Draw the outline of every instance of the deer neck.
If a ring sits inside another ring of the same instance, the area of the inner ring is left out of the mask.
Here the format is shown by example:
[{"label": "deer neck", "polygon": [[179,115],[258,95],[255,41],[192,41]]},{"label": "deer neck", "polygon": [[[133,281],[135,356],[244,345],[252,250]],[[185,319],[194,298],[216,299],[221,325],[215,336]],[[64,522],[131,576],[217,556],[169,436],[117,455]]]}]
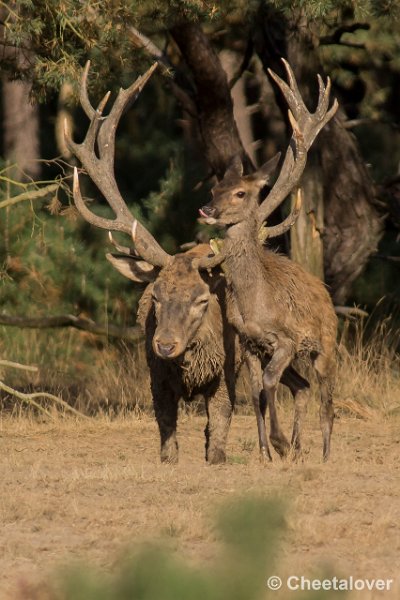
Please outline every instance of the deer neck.
[{"label": "deer neck", "polygon": [[256,220],[249,220],[232,226],[228,229],[225,241],[225,251],[226,255],[223,268],[229,289],[236,300],[239,311],[243,318],[249,318],[253,303],[248,301],[251,297],[255,299],[261,294],[260,283],[262,279],[260,276],[260,266],[262,262],[262,255],[264,250],[258,240],[258,232],[259,226]]},{"label": "deer neck", "polygon": [[[227,267],[228,274],[226,276],[235,278],[235,270],[232,268],[236,265],[246,265],[251,268],[253,260],[259,261],[261,248],[258,239],[258,224],[256,219],[250,219],[231,226],[227,231],[225,244],[226,256],[225,263]],[[236,274],[240,277],[239,273]]]}]

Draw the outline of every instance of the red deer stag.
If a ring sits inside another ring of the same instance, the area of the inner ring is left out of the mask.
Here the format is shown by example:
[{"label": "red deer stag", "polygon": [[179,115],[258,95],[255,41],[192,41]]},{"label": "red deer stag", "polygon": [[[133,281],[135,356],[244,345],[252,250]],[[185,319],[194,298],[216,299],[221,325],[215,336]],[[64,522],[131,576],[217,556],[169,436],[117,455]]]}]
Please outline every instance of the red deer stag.
[{"label": "red deer stag", "polygon": [[[293,73],[288,63],[283,60],[287,73],[289,85],[272,72],[269,73],[281,90],[289,107],[289,117],[293,130],[291,141],[286,153],[279,176],[265,200],[259,204],[259,195],[279,159],[278,155],[254,174],[244,176],[240,159],[235,159],[223,178],[212,190],[212,201],[200,210],[201,216],[210,224],[218,223],[226,229],[226,236],[221,253],[208,263],[214,265],[222,259],[228,287],[228,297],[232,297],[236,312],[231,321],[238,331],[253,362],[253,376],[257,378],[257,367],[261,376],[260,359],[262,363],[262,385],[270,408],[274,409],[277,385],[284,371],[296,357],[305,355],[311,358],[319,380],[321,391],[320,421],[323,438],[323,460],[328,460],[334,414],[332,401],[335,373],[335,355],[337,320],[330,296],[321,281],[287,258],[267,250],[258,243],[257,235],[261,225],[298,183],[306,163],[307,152],[321,129],[334,116],[338,105],[336,99],[329,111],[330,79],[325,87],[319,75],[319,99],[315,113],[310,113],[304,104]],[[295,414],[292,442],[296,455],[301,451],[301,426],[306,407],[307,388],[295,397]],[[263,416],[257,405],[256,412],[261,453],[269,454]],[[273,439],[271,431],[271,441],[278,452],[289,445],[285,438]],[[284,221],[279,226],[266,228],[267,235],[277,235],[285,225]]]},{"label": "red deer stag", "polygon": [[[145,332],[147,361],[149,366],[154,407],[161,440],[161,461],[175,463],[178,459],[178,447],[176,434],[179,398],[189,401],[199,393],[205,397],[208,420],[206,428],[206,459],[211,463],[225,462],[225,449],[234,401],[236,377],[242,360],[237,334],[226,318],[225,301],[225,281],[219,270],[209,272],[202,264],[211,252],[208,246],[201,245],[184,253],[171,256],[165,252],[147,230],[131,214],[120,194],[114,175],[115,135],[119,119],[125,108],[135,100],[154,71],[154,65],[128,89],[120,91],[108,116],[103,118],[102,113],[108,98],[108,93],[95,111],[91,104],[87,92],[88,63],[83,74],[79,101],[91,122],[84,140],[81,144],[74,143],[67,129],[65,135],[68,146],[79,159],[88,174],[106,199],[116,216],[116,220],[99,217],[89,210],[81,197],[78,174],[75,169],[73,192],[76,207],[85,220],[97,227],[129,234],[135,243],[135,250],[117,246],[118,254],[107,254],[107,258],[122,274],[136,282],[148,284],[139,302],[138,319]],[[290,368],[283,373],[282,379],[295,395],[298,388],[309,384]]]}]

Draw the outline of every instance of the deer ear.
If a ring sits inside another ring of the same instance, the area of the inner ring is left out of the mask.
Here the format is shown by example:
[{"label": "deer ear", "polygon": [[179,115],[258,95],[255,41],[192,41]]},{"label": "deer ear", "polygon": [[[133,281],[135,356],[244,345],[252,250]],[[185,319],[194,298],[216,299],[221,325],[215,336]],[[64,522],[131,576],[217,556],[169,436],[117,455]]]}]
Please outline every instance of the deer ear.
[{"label": "deer ear", "polygon": [[146,262],[127,255],[120,255],[107,253],[106,258],[121,274],[137,283],[148,283],[153,282],[159,273],[159,269]]},{"label": "deer ear", "polygon": [[267,162],[262,165],[258,171],[251,176],[255,181],[259,183],[260,187],[262,187],[270,182],[272,176],[279,162],[281,155],[279,151],[274,157]]},{"label": "deer ear", "polygon": [[232,159],[228,166],[227,170],[225,172],[223,179],[225,180],[229,180],[229,179],[241,177],[243,174],[243,164],[241,159],[239,155],[237,153]]}]

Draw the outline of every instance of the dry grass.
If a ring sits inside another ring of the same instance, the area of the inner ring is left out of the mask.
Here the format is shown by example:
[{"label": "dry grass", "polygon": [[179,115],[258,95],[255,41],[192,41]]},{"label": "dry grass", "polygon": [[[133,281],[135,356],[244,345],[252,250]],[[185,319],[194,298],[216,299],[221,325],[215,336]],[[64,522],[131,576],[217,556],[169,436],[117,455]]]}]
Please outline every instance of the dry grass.
[{"label": "dry grass", "polygon": [[399,341],[399,332],[390,329],[390,319],[377,324],[366,340],[365,326],[359,322],[349,332],[349,323],[345,324],[338,348],[339,362],[337,384],[335,394],[335,406],[360,418],[375,418],[379,414],[389,417],[395,414],[400,414],[400,355],[396,353]]},{"label": "dry grass", "polygon": [[[320,463],[321,444],[317,413],[314,409],[309,413],[305,435],[306,456],[303,462],[296,464],[275,459],[271,465],[263,468],[258,461],[253,417],[234,417],[228,448],[228,465],[212,468],[204,463],[203,417],[181,414],[179,432],[181,460],[179,466],[161,466],[158,459],[158,435],[154,421],[148,417],[107,419],[99,416],[87,425],[68,418],[52,425],[25,418],[3,418],[0,425],[2,497],[0,511],[3,534],[0,541],[0,599],[16,598],[18,587],[45,580],[54,568],[80,558],[109,570],[127,546],[134,547],[143,539],[166,537],[172,552],[183,553],[193,561],[206,562],[213,559],[218,549],[218,541],[212,526],[215,509],[224,499],[256,491],[266,496],[278,495],[286,502],[288,527],[283,544],[278,575],[315,574],[328,565],[333,574],[343,576],[395,578],[400,550],[398,527],[400,520],[400,496],[399,417],[387,420],[382,417],[376,423],[342,416],[335,424],[332,459],[326,466]],[[282,411],[285,430],[290,428],[291,411]],[[389,600],[398,599],[399,587],[384,595]],[[365,600],[379,597],[365,594],[354,598]]]}]

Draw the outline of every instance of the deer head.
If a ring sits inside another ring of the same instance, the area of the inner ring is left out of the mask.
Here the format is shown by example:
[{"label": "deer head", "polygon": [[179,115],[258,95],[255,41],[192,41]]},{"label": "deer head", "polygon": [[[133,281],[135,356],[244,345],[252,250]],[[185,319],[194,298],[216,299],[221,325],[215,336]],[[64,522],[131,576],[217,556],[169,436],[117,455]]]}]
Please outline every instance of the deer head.
[{"label": "deer head", "polygon": [[256,211],[259,205],[260,190],[269,183],[280,159],[280,153],[264,164],[257,172],[243,177],[243,166],[240,159],[237,155],[228,168],[223,178],[211,191],[213,198],[211,203],[201,208],[199,212],[207,224],[217,224],[229,227],[250,218]]},{"label": "deer head", "polygon": [[156,355],[164,359],[175,359],[184,353],[192,344],[201,327],[207,326],[207,312],[211,317],[214,310],[218,310],[218,300],[216,296],[217,287],[223,281],[218,273],[209,274],[205,271],[200,271],[198,267],[198,260],[211,254],[208,245],[202,244],[184,253],[175,255],[165,267],[159,269],[131,254],[106,254],[107,258],[120,273],[136,282],[143,283],[151,283],[144,295],[147,301],[144,319],[152,315],[155,321],[155,327],[152,339],[152,346]]}]

